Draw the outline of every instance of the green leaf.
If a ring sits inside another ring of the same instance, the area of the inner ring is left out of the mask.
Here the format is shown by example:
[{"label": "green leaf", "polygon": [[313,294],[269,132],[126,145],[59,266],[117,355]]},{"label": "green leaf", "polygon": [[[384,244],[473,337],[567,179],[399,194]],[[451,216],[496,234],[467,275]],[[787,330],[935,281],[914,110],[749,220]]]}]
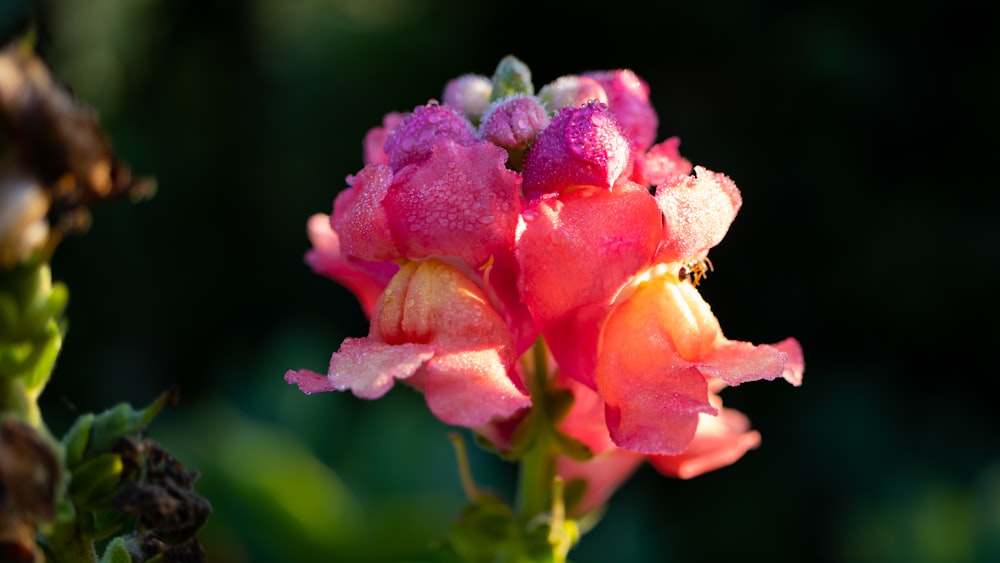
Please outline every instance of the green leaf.
[{"label": "green leaf", "polygon": [[552,422],[556,424],[563,420],[570,410],[573,404],[574,400],[572,393],[568,389],[558,388],[549,389],[545,394],[545,403],[546,409]]},{"label": "green leaf", "polygon": [[559,431],[553,430],[553,434],[555,439],[555,448],[559,454],[564,455],[576,461],[587,461],[593,457],[593,453],[591,449],[582,442]]},{"label": "green leaf", "polygon": [[65,462],[67,467],[72,470],[83,460],[84,453],[90,436],[90,432],[94,421],[95,416],[91,413],[87,413],[78,417],[62,439],[65,450]]},{"label": "green leaf", "polygon": [[108,452],[118,440],[125,436],[140,432],[162,410],[163,406],[176,400],[177,390],[169,390],[163,393],[146,408],[137,411],[127,403],[121,403],[97,415],[93,422],[88,450],[92,454],[98,454]]},{"label": "green leaf", "polygon": [[77,507],[93,506],[107,499],[117,488],[120,481],[123,468],[122,458],[116,453],[106,453],[87,460],[72,472],[69,488],[69,493]]},{"label": "green leaf", "polygon": [[36,354],[24,383],[26,390],[33,391],[43,389],[50,377],[62,345],[62,334],[54,320],[50,320],[46,336],[35,348]]},{"label": "green leaf", "polygon": [[124,539],[119,536],[110,542],[101,557],[98,563],[132,563],[132,558],[125,545]]}]

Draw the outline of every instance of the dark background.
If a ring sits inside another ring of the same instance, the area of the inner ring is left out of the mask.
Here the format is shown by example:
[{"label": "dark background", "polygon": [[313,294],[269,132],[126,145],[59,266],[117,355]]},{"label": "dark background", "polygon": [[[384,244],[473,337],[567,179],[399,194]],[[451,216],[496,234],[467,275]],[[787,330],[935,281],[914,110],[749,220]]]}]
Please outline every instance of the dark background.
[{"label": "dark background", "polygon": [[[490,75],[501,57],[512,53],[531,66],[537,88],[563,74],[627,66],[648,81],[660,120],[660,139],[679,134],[685,157],[735,179],[745,203],[727,238],[711,255],[716,271],[700,286],[730,338],[770,343],[794,334],[804,345],[807,367],[804,385],[796,389],[781,382],[751,384],[724,392],[727,404],[745,411],[763,435],[763,445],[732,467],[689,481],[669,480],[645,467],[614,496],[604,520],[572,552],[574,561],[981,562],[1000,560],[1000,422],[994,410],[998,329],[995,284],[1000,270],[997,163],[1000,89],[1000,24],[974,4],[839,1],[781,4],[744,2],[629,3],[585,1],[525,6],[500,1],[420,0],[105,0],[3,1],[0,32],[6,39],[34,21],[41,52],[60,78],[97,110],[119,153],[138,173],[156,176],[160,191],[146,203],[110,202],[96,209],[90,232],[63,242],[53,263],[54,276],[70,287],[70,331],[42,406],[48,423],[60,433],[75,415],[126,401],[144,405],[169,385],[181,387],[182,403],[154,423],[150,433],[203,475],[197,487],[216,507],[202,538],[212,562],[416,560],[430,539],[442,537],[462,502],[450,445],[418,395],[401,386],[376,403],[334,393],[306,397],[281,380],[287,368],[322,369],[344,336],[366,334],[366,322],[350,293],[304,266],[306,218],[327,211],[345,176],[361,168],[361,137],[390,110],[406,110],[439,96],[447,79],[469,72]],[[509,496],[513,468],[476,451],[472,462],[477,479]]]}]

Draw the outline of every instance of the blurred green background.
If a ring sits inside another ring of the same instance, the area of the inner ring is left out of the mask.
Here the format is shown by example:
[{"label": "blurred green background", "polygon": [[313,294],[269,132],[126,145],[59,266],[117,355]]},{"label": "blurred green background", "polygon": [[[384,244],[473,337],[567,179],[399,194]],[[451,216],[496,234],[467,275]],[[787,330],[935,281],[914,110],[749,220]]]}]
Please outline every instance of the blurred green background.
[{"label": "blurred green background", "polygon": [[[764,436],[763,445],[732,467],[689,481],[669,480],[644,467],[612,500],[606,517],[571,553],[574,561],[983,562],[1000,560],[1000,423],[995,407],[1000,225],[996,168],[1000,125],[1000,26],[981,4],[882,1],[637,3],[582,1],[524,6],[499,1],[427,0],[2,0],[0,30],[6,40],[34,21],[41,51],[57,75],[97,110],[119,153],[137,172],[158,178],[157,197],[137,205],[114,201],[96,209],[92,230],[62,243],[53,264],[54,276],[70,286],[69,335],[42,408],[57,433],[79,412],[101,410],[123,400],[144,405],[167,386],[180,385],[182,403],[154,423],[150,433],[202,475],[196,487],[216,508],[201,536],[211,562],[417,560],[463,504],[450,443],[417,394],[402,386],[375,403],[333,393],[307,397],[281,380],[288,367],[322,370],[343,337],[367,334],[366,322],[351,294],[303,265],[306,217],[328,210],[345,177],[361,168],[361,137],[389,110],[406,110],[439,96],[446,80],[469,71],[489,75],[501,57],[512,53],[531,66],[537,87],[563,74],[627,66],[648,81],[661,122],[659,139],[679,134],[685,157],[733,177],[743,192],[744,209],[712,257],[716,270],[701,287],[730,338],[766,343],[796,335],[806,348],[805,385],[754,383],[725,391],[726,404],[745,411]],[[479,482],[510,495],[514,468],[474,449],[473,468]]]}]

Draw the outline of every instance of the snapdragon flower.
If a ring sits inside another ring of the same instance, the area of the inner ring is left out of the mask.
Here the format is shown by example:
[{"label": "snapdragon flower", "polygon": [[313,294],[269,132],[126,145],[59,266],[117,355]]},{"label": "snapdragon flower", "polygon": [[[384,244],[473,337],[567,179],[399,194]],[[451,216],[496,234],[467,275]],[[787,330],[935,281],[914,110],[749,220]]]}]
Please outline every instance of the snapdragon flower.
[{"label": "snapdragon flower", "polygon": [[[363,398],[378,398],[401,380],[424,394],[431,412],[446,423],[471,428],[506,455],[524,455],[524,444],[555,444],[555,471],[567,480],[580,479],[587,487],[577,513],[598,508],[637,465],[646,459],[666,475],[687,478],[730,464],[761,441],[743,414],[723,407],[718,393],[726,386],[780,378],[799,386],[804,368],[801,346],[792,338],[768,346],[728,339],[696,287],[708,266],[708,252],[724,238],[743,201],[730,177],[695,165],[680,155],[677,136],[655,143],[658,118],[650,103],[648,85],[630,70],[601,71],[561,77],[534,93],[527,67],[509,56],[491,79],[470,73],[447,83],[441,105],[433,100],[406,113],[390,113],[364,137],[364,168],[348,178],[348,187],[337,196],[332,213],[310,218],[309,266],[354,291],[372,323],[368,337],[347,339],[333,355],[326,375],[306,370],[289,371],[284,378],[307,393],[346,389]],[[554,363],[542,373],[526,374],[520,357],[541,347]],[[520,427],[537,426],[542,419],[552,440],[526,440]],[[572,407],[559,408],[558,390],[570,393]]]}]

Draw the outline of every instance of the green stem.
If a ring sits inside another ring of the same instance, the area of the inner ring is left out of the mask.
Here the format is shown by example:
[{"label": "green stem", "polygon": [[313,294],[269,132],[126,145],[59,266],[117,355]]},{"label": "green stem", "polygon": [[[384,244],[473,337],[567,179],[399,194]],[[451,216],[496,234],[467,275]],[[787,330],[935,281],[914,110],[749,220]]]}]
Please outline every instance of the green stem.
[{"label": "green stem", "polygon": [[517,502],[520,515],[527,521],[539,514],[546,512],[551,506],[551,491],[552,481],[555,475],[555,466],[550,447],[551,443],[548,428],[550,424],[545,397],[549,383],[547,348],[543,339],[539,337],[532,347],[532,366],[525,382],[532,401],[534,432],[533,441],[520,461]]},{"label": "green stem", "polygon": [[26,422],[34,428],[39,430],[43,430],[42,418],[40,410],[35,399],[29,395],[25,388],[21,377],[5,377],[0,379],[0,413],[12,413],[18,418]]},{"label": "green stem", "polygon": [[518,512],[526,522],[538,515],[547,512],[551,508],[552,500],[552,484],[555,474],[555,463],[546,446],[538,442],[548,442],[540,439],[534,446],[528,450],[520,462],[518,485]]}]

